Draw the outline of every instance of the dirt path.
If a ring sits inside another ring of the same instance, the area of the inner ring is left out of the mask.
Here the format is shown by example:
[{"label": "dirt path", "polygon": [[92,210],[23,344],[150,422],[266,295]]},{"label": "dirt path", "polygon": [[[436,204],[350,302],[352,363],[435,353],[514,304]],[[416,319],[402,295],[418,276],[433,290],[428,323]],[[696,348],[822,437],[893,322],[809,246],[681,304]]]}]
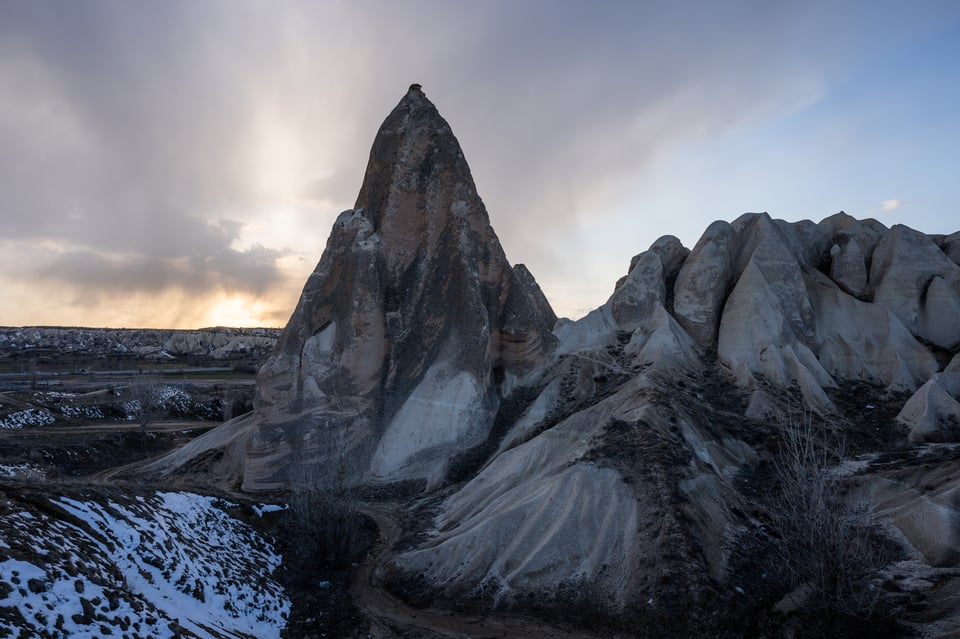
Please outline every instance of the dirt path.
[{"label": "dirt path", "polygon": [[459,614],[442,610],[413,608],[387,591],[382,583],[379,567],[402,533],[395,513],[398,506],[386,504],[365,504],[360,511],[373,519],[379,528],[380,536],[376,546],[357,569],[352,579],[351,592],[357,605],[372,622],[370,636],[374,639],[385,639],[398,637],[476,639],[510,638],[515,639],[598,639],[595,635],[569,629],[546,626],[539,620],[512,614],[479,615]]},{"label": "dirt path", "polygon": [[[0,429],[0,437],[34,437],[46,435],[85,435],[102,433],[140,431],[141,427],[135,422],[120,422],[110,421],[75,425],[33,426],[20,429]],[[208,430],[221,424],[221,422],[190,420],[155,422],[148,425],[147,432],[165,432],[183,430]]]}]

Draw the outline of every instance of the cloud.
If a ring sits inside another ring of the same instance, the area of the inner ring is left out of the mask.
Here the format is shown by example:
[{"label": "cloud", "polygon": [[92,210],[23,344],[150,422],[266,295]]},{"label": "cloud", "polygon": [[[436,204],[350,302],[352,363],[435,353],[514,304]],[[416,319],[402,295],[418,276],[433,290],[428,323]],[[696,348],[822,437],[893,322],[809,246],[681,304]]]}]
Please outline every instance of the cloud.
[{"label": "cloud", "polygon": [[36,246],[28,250],[7,246],[3,267],[6,273],[15,275],[22,280],[57,284],[76,292],[87,291],[87,304],[115,295],[177,291],[193,296],[216,292],[261,296],[273,286],[280,284],[284,278],[277,261],[284,255],[281,251],[255,246],[242,251],[223,249],[209,254],[163,258],[138,254],[106,254],[85,250],[60,249],[54,246]]},{"label": "cloud", "polygon": [[[263,298],[288,294],[290,275],[278,266],[280,256],[298,256],[315,264],[335,215],[353,204],[376,128],[412,81],[419,81],[458,135],[494,224],[512,259],[527,262],[546,290],[577,273],[584,256],[564,238],[582,226],[603,224],[608,212],[649,168],[690,142],[721,135],[818,101],[828,84],[856,62],[856,50],[893,23],[899,35],[925,19],[917,10],[907,22],[882,6],[867,13],[829,3],[605,2],[601,8],[559,0],[461,3],[362,1],[347,3],[229,1],[139,3],[89,2],[5,3],[0,6],[0,214],[5,241],[52,248],[20,276],[58,284],[109,304],[112,296],[165,291],[185,299],[230,289]],[[251,229],[266,229],[261,237],[246,237]]]},{"label": "cloud", "polygon": [[900,208],[905,204],[903,202],[897,199],[888,199],[881,202],[881,207],[883,211],[891,211]]}]

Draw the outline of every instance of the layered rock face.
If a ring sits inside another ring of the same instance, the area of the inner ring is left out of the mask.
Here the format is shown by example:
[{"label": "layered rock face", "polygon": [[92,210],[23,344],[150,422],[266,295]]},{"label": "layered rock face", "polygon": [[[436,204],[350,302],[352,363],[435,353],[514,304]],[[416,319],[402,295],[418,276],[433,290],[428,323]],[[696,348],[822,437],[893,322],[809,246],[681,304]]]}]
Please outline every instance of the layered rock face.
[{"label": "layered rock face", "polygon": [[[319,264],[309,279],[274,352],[258,374],[255,414],[164,463],[166,471],[199,455],[204,446],[229,446],[228,461],[214,471],[231,477],[249,491],[283,486],[293,467],[325,462],[333,455],[349,457],[352,471],[363,471],[371,481],[425,480],[433,486],[442,480],[451,457],[485,441],[504,395],[542,366],[557,340],[549,333],[556,318],[531,274],[521,266],[511,267],[493,230],[453,131],[418,87],[412,87],[384,122],[374,140],[365,177],[355,207],[338,216]],[[330,451],[334,431],[338,450]]]},{"label": "layered rock face", "polygon": [[[756,545],[771,538],[758,502],[762,472],[790,415],[805,414],[861,443],[861,451],[882,452],[877,442],[960,442],[960,240],[838,214],[820,221],[788,223],[759,212],[712,224],[691,250],[667,235],[636,256],[606,303],[578,321],[558,320],[527,268],[509,265],[493,232],[458,143],[445,121],[417,87],[412,87],[378,132],[356,207],[338,217],[325,251],[269,361],[259,373],[256,409],[153,465],[161,474],[198,470],[251,491],[282,487],[306,467],[332,468],[349,458],[352,481],[376,483],[416,480],[430,516],[420,521],[419,541],[392,556],[392,568],[447,597],[475,596],[498,602],[546,601],[574,589],[589,604],[620,611],[639,607],[665,615],[704,604],[721,589],[732,590]],[[865,456],[854,482],[880,513],[888,514],[917,559],[941,567],[960,557],[959,511],[951,498],[928,495],[929,469],[901,475]],[[932,541],[920,520],[935,510],[946,533]],[[957,482],[942,482],[953,496]]]}]

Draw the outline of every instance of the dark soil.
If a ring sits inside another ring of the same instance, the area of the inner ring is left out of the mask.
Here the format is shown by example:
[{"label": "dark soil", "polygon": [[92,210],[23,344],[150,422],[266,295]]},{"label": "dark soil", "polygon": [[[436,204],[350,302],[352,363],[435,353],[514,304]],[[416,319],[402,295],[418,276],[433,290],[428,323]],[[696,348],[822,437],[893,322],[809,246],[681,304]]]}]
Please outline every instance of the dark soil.
[{"label": "dark soil", "polygon": [[127,430],[88,432],[79,429],[74,433],[58,429],[54,431],[36,427],[13,431],[0,431],[0,462],[14,464],[29,462],[39,467],[50,479],[83,477],[114,467],[135,462],[157,456],[180,446],[209,429],[209,425],[197,427],[187,427],[178,430],[143,433],[139,430]]},{"label": "dark soil", "polygon": [[324,637],[334,637],[346,639],[367,637],[370,623],[356,606],[349,592],[351,569],[326,570],[319,566],[304,568],[290,564],[285,560],[275,577],[283,586],[292,604],[287,625],[281,636],[287,639],[308,639]]}]

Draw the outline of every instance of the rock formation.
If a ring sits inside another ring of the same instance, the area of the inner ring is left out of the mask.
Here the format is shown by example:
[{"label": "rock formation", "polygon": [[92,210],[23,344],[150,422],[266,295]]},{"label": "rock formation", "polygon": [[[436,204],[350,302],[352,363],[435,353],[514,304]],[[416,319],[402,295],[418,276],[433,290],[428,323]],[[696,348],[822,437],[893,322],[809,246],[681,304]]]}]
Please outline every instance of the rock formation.
[{"label": "rock formation", "polygon": [[443,481],[450,458],[486,441],[501,403],[516,384],[537,373],[557,341],[549,332],[556,318],[532,276],[524,267],[513,268],[506,260],[453,131],[417,85],[413,85],[382,125],[374,140],[365,177],[355,207],[338,216],[325,250],[271,356],[258,374],[256,413],[163,463],[165,472],[210,446],[218,449],[229,438],[230,457],[218,470],[251,491],[284,485],[291,465],[322,463],[329,454],[329,432],[348,430],[344,451],[371,481],[426,480],[431,486]]},{"label": "rock formation", "polygon": [[[253,492],[282,487],[302,468],[349,457],[356,481],[375,484],[413,481],[426,511],[414,541],[392,557],[392,568],[442,597],[472,596],[497,603],[550,600],[574,589],[577,600],[615,612],[643,606],[667,616],[733,589],[755,548],[772,542],[757,495],[782,429],[798,413],[854,440],[864,457],[852,482],[892,524],[916,560],[934,566],[953,565],[960,553],[957,501],[927,494],[929,466],[908,476],[879,463],[879,446],[891,442],[960,442],[958,368],[960,345],[960,235],[932,236],[838,213],[820,222],[785,222],[759,212],[712,224],[691,251],[668,235],[635,257],[606,303],[578,321],[558,320],[528,269],[507,263],[452,131],[415,84],[379,129],[356,206],[338,217],[323,255],[269,361],[258,374],[256,408],[151,467],[162,475],[195,471]],[[920,523],[933,511],[945,533],[932,536]]]}]

